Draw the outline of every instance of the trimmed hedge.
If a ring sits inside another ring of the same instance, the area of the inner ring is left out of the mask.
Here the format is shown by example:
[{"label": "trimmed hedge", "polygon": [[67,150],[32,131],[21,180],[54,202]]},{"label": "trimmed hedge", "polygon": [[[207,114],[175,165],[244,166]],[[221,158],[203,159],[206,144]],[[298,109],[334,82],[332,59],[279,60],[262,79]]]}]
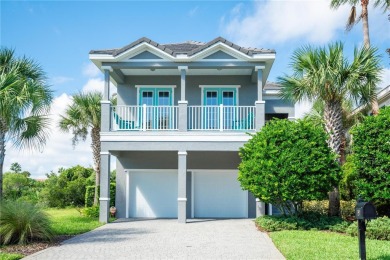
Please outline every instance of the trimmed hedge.
[{"label": "trimmed hedge", "polygon": [[[86,187],[85,198],[85,207],[89,207],[93,206],[94,194],[95,190],[95,186],[88,186]],[[115,206],[115,200],[116,188],[116,184],[114,183],[110,183],[110,206]],[[100,192],[100,188],[98,185],[98,192]]]},{"label": "trimmed hedge", "polygon": [[[366,237],[370,239],[385,240],[390,240],[390,219],[387,217],[381,217],[376,219],[369,221],[366,227]],[[357,228],[357,221],[356,221],[350,225],[346,231],[346,233],[352,236],[356,236],[358,235]]]},{"label": "trimmed hedge", "polygon": [[312,212],[307,212],[299,216],[266,216],[260,217],[256,219],[256,223],[260,229],[266,231],[270,232],[274,231],[291,230],[329,230],[337,232],[345,232],[346,228],[349,226],[349,222],[345,221],[338,217],[329,217],[318,213]]}]

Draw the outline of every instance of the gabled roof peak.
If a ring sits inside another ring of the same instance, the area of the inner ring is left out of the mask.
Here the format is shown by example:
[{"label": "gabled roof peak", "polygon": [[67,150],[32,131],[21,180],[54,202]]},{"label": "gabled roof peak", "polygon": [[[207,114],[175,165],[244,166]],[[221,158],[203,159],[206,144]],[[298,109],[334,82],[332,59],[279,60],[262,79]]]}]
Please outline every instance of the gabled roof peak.
[{"label": "gabled roof peak", "polygon": [[271,49],[241,47],[227,40],[222,37],[218,37],[206,43],[192,40],[180,43],[176,43],[160,44],[146,37],[143,37],[123,47],[118,49],[100,50],[91,50],[89,54],[106,54],[111,55],[115,57],[138,45],[143,43],[147,43],[163,51],[172,56],[176,56],[178,54],[185,54],[188,56],[192,56],[208,48],[217,43],[222,43],[228,46],[249,56],[253,56],[255,54],[264,54],[275,53],[275,51]]}]

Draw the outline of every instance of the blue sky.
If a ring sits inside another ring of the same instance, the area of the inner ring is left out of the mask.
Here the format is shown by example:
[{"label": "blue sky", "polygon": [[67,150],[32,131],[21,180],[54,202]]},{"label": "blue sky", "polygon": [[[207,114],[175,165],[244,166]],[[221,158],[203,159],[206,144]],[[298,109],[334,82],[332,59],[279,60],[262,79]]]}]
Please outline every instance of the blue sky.
[{"label": "blue sky", "polygon": [[[345,33],[344,28],[350,6],[346,6],[336,10],[329,9],[329,1],[323,0],[295,1],[288,0],[284,1],[6,1],[0,2],[1,12],[1,32],[0,39],[1,45],[15,49],[18,55],[25,55],[39,62],[47,73],[51,85],[56,97],[52,109],[54,123],[69,103],[71,94],[84,90],[102,89],[102,75],[89,63],[88,54],[91,49],[100,49],[121,47],[141,37],[145,36],[159,43],[170,43],[191,40],[206,42],[220,36],[243,46],[270,48],[275,49],[277,53],[275,63],[268,80],[275,81],[278,76],[289,72],[289,58],[294,50],[302,45],[311,44],[315,46],[322,46],[334,41],[343,41],[347,54],[352,55],[354,46],[362,46],[362,34],[361,23],[357,24],[349,33]],[[47,172],[79,163],[87,166],[92,164],[92,157],[90,153],[89,140],[73,149],[71,145],[71,136],[58,132],[53,122],[52,134],[44,151],[40,153],[19,152],[8,146],[8,153],[5,160],[6,171],[12,162],[17,161],[35,177],[43,177]],[[370,7],[369,11],[371,44],[379,48],[385,69],[383,86],[390,84],[390,60],[384,49],[390,48],[390,24],[385,13],[381,9]]]}]

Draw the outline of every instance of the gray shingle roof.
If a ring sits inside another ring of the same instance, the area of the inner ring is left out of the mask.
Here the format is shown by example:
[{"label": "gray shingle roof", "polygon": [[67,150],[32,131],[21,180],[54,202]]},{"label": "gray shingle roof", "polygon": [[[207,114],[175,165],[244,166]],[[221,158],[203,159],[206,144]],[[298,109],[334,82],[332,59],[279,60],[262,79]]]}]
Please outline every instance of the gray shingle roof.
[{"label": "gray shingle roof", "polygon": [[145,37],[143,37],[123,47],[118,49],[98,50],[91,50],[89,54],[108,54],[113,56],[117,56],[126,51],[140,44],[145,42],[169,54],[170,55],[175,56],[178,54],[185,54],[189,56],[192,56],[201,51],[210,47],[215,44],[220,42],[225,44],[247,55],[252,56],[255,54],[260,54],[275,53],[275,50],[269,49],[250,48],[244,47],[239,46],[221,37],[218,37],[211,41],[206,43],[193,41],[189,41],[181,43],[176,43],[160,44],[149,39]]}]

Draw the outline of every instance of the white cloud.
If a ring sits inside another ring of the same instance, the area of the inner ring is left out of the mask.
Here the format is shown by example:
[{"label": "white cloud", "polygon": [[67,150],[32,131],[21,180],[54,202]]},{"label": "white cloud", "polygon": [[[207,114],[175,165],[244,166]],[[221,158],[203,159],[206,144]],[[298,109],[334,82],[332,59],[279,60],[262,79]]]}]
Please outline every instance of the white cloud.
[{"label": "white cloud", "polygon": [[55,85],[61,84],[71,81],[75,80],[74,79],[70,77],[62,76],[56,76],[51,78],[51,83]]},{"label": "white cloud", "polygon": [[222,18],[221,23],[223,33],[230,39],[238,44],[246,46],[255,46],[268,44],[283,43],[293,40],[304,40],[309,43],[324,43],[330,40],[334,37],[337,30],[343,30],[345,25],[346,17],[349,11],[349,6],[345,5],[336,10],[330,9],[328,0],[310,0],[308,1],[256,1],[246,5],[247,9],[252,11],[245,11],[241,3],[234,7],[229,15]]},{"label": "white cloud", "polygon": [[83,86],[82,91],[85,92],[89,92],[96,91],[103,92],[104,90],[104,80],[103,80],[100,78],[90,78],[87,83]]},{"label": "white cloud", "polygon": [[83,75],[89,77],[94,78],[100,75],[102,75],[101,71],[96,67],[96,65],[91,62],[90,63],[84,64],[82,70]]}]

